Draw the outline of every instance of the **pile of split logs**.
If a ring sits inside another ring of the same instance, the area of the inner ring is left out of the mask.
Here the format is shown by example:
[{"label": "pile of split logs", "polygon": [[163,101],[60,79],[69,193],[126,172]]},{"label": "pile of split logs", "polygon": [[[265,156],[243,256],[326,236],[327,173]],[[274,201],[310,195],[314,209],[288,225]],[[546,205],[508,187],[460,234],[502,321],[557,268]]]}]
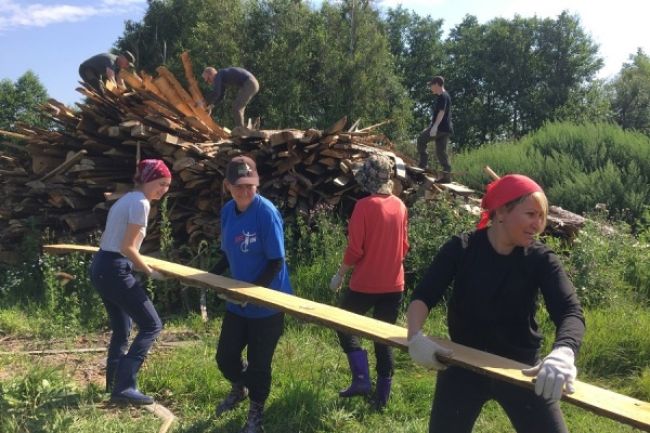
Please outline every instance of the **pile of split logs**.
[{"label": "pile of split logs", "polygon": [[[14,139],[2,143],[13,151],[0,154],[0,184],[3,199],[0,203],[0,261],[12,261],[13,251],[28,230],[49,228],[55,241],[60,239],[86,243],[103,226],[108,208],[120,196],[132,188],[132,177],[137,160],[145,158],[163,158],[171,168],[174,177],[168,198],[169,219],[175,239],[191,246],[205,239],[217,239],[219,226],[218,216],[225,199],[222,182],[225,165],[235,155],[243,153],[256,158],[261,179],[260,193],[272,200],[288,216],[297,212],[307,212],[320,206],[341,206],[348,211],[362,193],[352,174],[369,154],[382,153],[395,160],[395,192],[408,204],[420,197],[442,189],[467,195],[473,192],[456,184],[433,186],[433,179],[408,158],[397,154],[386,137],[374,132],[377,125],[359,130],[357,123],[346,129],[346,117],[324,130],[257,130],[237,128],[232,132],[218,125],[203,108],[205,104],[188,56],[185,52],[182,57],[188,91],[164,65],[159,67],[155,78],[145,73],[120,72],[127,88],[108,85],[101,93],[86,85],[77,89],[87,98],[75,111],[52,99],[42,107],[42,112],[55,126],[47,129],[18,124],[14,131],[0,131],[0,135]],[[572,235],[582,224],[579,216],[568,213],[555,224],[561,233]],[[156,250],[158,229],[154,225],[148,236],[144,251]]]}]

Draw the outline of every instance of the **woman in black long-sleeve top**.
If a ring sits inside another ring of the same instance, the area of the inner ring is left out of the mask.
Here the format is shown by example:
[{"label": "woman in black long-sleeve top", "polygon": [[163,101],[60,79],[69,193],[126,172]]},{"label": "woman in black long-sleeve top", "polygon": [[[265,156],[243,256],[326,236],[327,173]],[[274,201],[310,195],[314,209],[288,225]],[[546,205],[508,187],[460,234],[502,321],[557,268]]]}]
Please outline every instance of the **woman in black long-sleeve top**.
[{"label": "woman in black long-sleeve top", "polygon": [[[508,175],[489,185],[481,206],[485,211],[476,231],[453,237],[440,250],[414,293],[408,310],[409,352],[416,363],[444,371],[439,372],[430,421],[430,432],[461,433],[470,432],[485,402],[494,398],[502,407],[519,433],[562,433],[567,431],[558,403],[563,391],[572,392],[576,373],[574,358],[580,346],[585,329],[584,318],[574,288],[555,253],[534,238],[545,228],[548,205],[542,189],[533,180],[521,175]],[[421,333],[421,329],[430,309],[440,301],[450,285],[452,286],[447,318],[450,337],[455,342],[535,366],[523,372],[536,378],[535,393],[528,390],[456,367],[445,368],[435,357],[436,353],[450,354]],[[540,361],[541,336],[535,317],[539,293],[557,329],[552,351]]]}]

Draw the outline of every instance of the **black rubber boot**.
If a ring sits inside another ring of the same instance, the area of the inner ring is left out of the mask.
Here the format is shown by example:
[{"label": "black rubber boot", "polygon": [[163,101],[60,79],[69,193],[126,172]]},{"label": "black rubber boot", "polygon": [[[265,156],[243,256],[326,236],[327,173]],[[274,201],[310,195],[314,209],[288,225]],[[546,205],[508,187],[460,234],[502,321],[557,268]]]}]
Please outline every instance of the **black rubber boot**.
[{"label": "black rubber boot", "polygon": [[215,416],[219,417],[225,413],[234,409],[244,400],[248,397],[248,390],[243,384],[233,383],[231,390],[222,402],[216,407],[215,412]]},{"label": "black rubber boot", "polygon": [[390,396],[392,381],[392,377],[378,377],[376,387],[375,394],[373,397],[373,405],[376,410],[381,411],[386,407]]},{"label": "black rubber boot", "polygon": [[242,428],[241,433],[264,433],[263,422],[263,416],[264,402],[256,402],[251,400],[249,408],[248,417],[246,423]]}]

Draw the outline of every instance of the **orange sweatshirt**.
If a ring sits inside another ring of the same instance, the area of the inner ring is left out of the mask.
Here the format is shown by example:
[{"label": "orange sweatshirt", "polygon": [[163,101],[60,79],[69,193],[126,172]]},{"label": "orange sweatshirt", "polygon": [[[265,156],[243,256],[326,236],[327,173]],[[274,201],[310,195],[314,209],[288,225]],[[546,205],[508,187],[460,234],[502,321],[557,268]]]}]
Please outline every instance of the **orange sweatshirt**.
[{"label": "orange sweatshirt", "polygon": [[377,294],[381,293],[400,292],[404,290],[404,274],[403,261],[409,248],[407,210],[404,204],[398,197],[391,195],[374,194],[360,200],[356,204],[348,225],[348,243],[343,260],[344,264],[354,268],[352,274],[349,285],[351,290],[363,293]]}]

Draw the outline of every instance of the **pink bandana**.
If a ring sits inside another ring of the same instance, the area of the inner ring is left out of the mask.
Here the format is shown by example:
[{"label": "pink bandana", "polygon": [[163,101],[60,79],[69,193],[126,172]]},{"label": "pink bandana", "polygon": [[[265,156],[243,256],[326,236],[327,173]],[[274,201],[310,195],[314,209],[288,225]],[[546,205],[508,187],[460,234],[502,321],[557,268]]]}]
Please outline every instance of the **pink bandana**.
[{"label": "pink bandana", "polygon": [[171,178],[171,172],[162,160],[156,159],[146,159],[140,161],[134,179],[135,183],[143,184],[162,178]]},{"label": "pink bandana", "polygon": [[518,174],[505,175],[499,179],[488,184],[486,191],[481,203],[482,212],[480,220],[476,227],[479,229],[485,228],[488,224],[490,213],[500,207],[522,196],[536,192],[543,192],[542,188],[534,181],[526,176]]}]

